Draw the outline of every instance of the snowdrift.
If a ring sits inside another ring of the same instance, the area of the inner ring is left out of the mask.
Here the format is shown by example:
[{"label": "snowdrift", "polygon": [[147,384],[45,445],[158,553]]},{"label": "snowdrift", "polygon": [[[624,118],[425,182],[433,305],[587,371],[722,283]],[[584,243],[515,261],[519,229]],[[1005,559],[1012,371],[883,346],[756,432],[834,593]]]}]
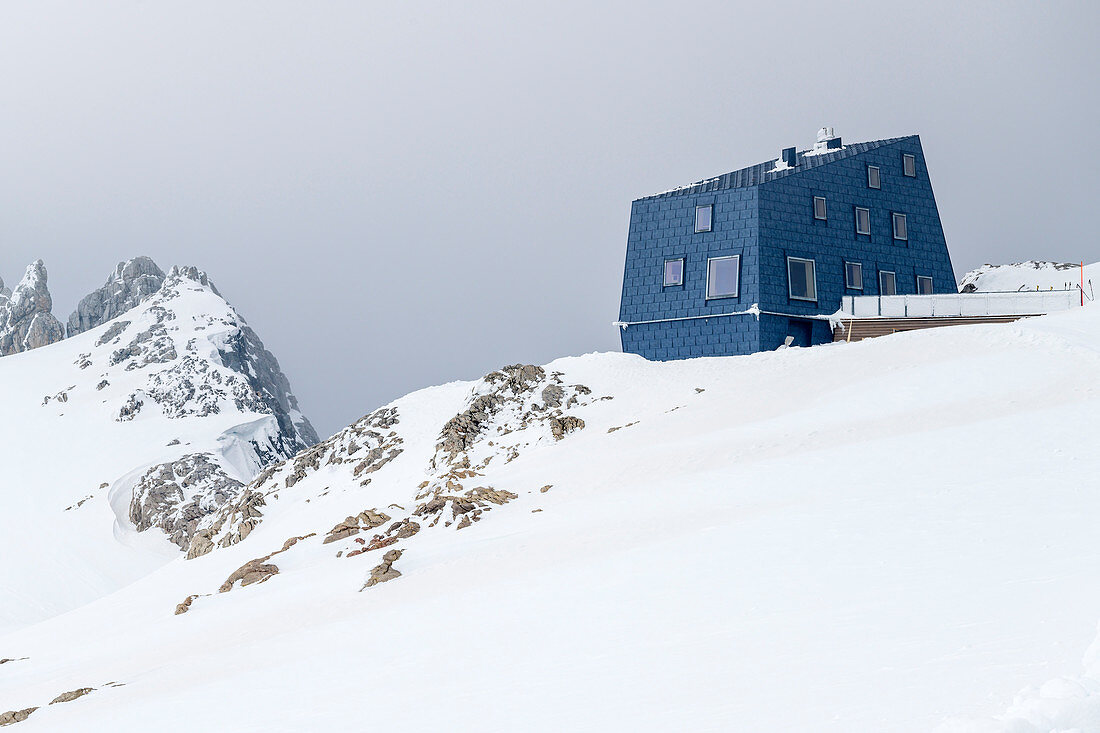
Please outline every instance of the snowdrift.
[{"label": "snowdrift", "polygon": [[[15,573],[27,598],[52,598],[56,571],[76,553],[91,555],[66,576],[71,583],[107,568],[118,576],[54,605],[75,610],[41,621],[8,611],[16,627],[1,640],[0,711],[28,712],[15,730],[322,730],[351,723],[405,730],[580,730],[1001,731],[1100,730],[1095,653],[1082,665],[1100,618],[1100,559],[1095,540],[1099,493],[1100,307],[1003,325],[957,327],[750,356],[656,363],[617,353],[506,367],[483,378],[418,391],[372,412],[326,441],[264,469],[203,522],[181,552],[155,527],[141,533],[100,502],[97,516],[38,541],[31,529],[12,541],[5,574]],[[36,404],[67,379],[33,372],[31,353],[0,361],[0,370],[20,370],[19,415],[39,409],[51,422],[4,433],[5,445],[51,444],[75,457],[63,461],[8,459],[20,478],[2,489],[10,527],[53,527],[81,514],[64,511],[88,480],[174,455],[115,455],[140,437],[150,446],[197,438],[173,422],[119,423],[108,431],[64,423],[75,402]],[[75,359],[99,336],[91,332],[52,347]]]}]

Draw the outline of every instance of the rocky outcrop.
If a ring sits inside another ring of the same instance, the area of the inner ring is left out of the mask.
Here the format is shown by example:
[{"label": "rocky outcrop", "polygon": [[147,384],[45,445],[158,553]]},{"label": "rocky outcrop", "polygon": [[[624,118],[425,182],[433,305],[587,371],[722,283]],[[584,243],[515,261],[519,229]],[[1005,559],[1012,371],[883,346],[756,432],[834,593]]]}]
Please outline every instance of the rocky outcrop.
[{"label": "rocky outcrop", "polygon": [[400,577],[401,573],[392,566],[403,554],[403,550],[390,550],[383,557],[382,563],[372,569],[370,578],[366,582],[361,590]]},{"label": "rocky outcrop", "polygon": [[354,517],[348,517],[330,530],[322,543],[326,544],[358,534],[362,529],[370,529],[386,523],[391,518],[383,513],[370,510],[366,510]]},{"label": "rocky outcrop", "polygon": [[6,726],[25,721],[30,715],[38,709],[37,707],[31,707],[20,710],[14,711],[8,711],[0,714],[0,727]]},{"label": "rocky outcrop", "polygon": [[42,260],[37,260],[29,266],[23,278],[13,291],[7,292],[0,280],[0,356],[18,353],[48,345],[64,339],[64,328],[52,314],[52,299],[47,286],[47,273]]},{"label": "rocky outcrop", "polygon": [[95,688],[85,687],[63,693],[59,695],[50,702],[50,705],[71,702],[92,692]]},{"label": "rocky outcrop", "polygon": [[70,337],[96,327],[113,319],[140,304],[155,294],[161,287],[165,278],[164,272],[148,257],[140,256],[125,262],[120,262],[102,287],[85,296],[68,319],[67,334]]},{"label": "rocky outcrop", "polygon": [[130,519],[140,532],[155,527],[164,531],[172,542],[184,550],[188,549],[202,518],[212,514],[238,496],[244,488],[243,483],[229,476],[210,453],[187,454],[176,460],[155,466],[142,474],[133,488],[130,509]]},{"label": "rocky outcrop", "polygon": [[[287,551],[299,542],[314,536],[315,532],[306,535],[289,538],[284,543],[281,549],[250,561],[231,574],[219,589],[219,593],[225,593],[231,591],[236,583],[240,582],[242,587],[253,584],[265,582],[280,572],[278,566],[266,562],[273,557]],[[177,614],[181,612],[177,605]],[[190,601],[186,601],[187,605],[190,606]]]}]

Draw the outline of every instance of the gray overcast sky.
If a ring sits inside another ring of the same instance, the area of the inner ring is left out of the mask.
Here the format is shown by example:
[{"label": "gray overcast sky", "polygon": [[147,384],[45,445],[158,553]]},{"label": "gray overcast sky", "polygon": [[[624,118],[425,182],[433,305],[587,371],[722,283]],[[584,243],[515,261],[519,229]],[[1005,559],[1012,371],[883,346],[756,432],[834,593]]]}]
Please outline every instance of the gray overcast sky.
[{"label": "gray overcast sky", "polygon": [[620,348],[614,328],[631,199],[778,156],[781,146],[809,147],[819,126],[831,125],[849,142],[921,133],[957,275],[981,263],[1027,259],[1100,260],[1094,217],[1100,181],[1094,158],[1100,119],[1100,2],[934,2],[511,2],[9,2],[0,7],[0,274],[11,284],[33,258],[46,259],[57,315],[64,320],[80,296],[100,285],[117,261],[146,253],[163,266],[193,264],[207,270],[280,360],[305,410],[324,435],[412,388],[483,374],[502,364]]}]

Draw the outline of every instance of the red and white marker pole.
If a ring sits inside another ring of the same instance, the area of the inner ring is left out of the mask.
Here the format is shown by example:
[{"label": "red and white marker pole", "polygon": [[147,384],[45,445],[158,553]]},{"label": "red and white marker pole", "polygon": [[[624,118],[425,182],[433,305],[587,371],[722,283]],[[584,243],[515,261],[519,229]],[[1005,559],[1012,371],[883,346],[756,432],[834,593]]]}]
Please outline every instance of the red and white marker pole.
[{"label": "red and white marker pole", "polygon": [[1081,261],[1080,268],[1080,303],[1083,308],[1084,303],[1083,286],[1084,281],[1083,268],[1083,261]]}]

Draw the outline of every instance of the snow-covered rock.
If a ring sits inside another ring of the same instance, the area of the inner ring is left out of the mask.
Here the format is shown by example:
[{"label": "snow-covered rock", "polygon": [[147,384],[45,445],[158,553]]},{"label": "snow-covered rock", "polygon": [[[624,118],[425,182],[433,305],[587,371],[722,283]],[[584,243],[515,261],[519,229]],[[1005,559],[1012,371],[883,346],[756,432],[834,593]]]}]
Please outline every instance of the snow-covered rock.
[{"label": "snow-covered rock", "polygon": [[13,291],[8,292],[0,280],[0,356],[5,356],[45,346],[61,340],[64,336],[64,328],[52,314],[52,299],[47,286],[47,272],[42,260],[37,260],[28,267],[25,274]]},{"label": "snow-covered rock", "polygon": [[[960,292],[1016,292],[1022,290],[1077,290],[1081,282],[1081,265],[1077,263],[1060,263],[1045,261],[1029,261],[1020,263],[994,265],[986,264],[967,273],[959,283]],[[1092,298],[1095,293],[1091,283],[1100,279],[1100,263],[1084,265],[1084,280],[1086,297]]]}]

